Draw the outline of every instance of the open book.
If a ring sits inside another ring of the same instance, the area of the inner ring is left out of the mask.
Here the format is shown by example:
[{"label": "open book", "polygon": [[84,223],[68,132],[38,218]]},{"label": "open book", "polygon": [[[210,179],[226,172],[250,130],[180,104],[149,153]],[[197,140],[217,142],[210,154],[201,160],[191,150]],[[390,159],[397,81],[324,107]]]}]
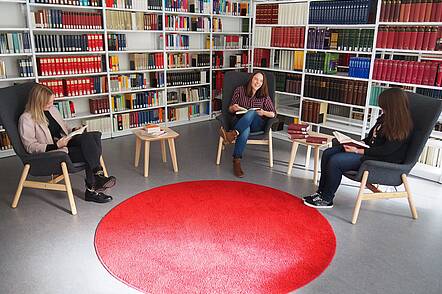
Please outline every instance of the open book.
[{"label": "open book", "polygon": [[260,109],[260,108],[253,107],[248,109],[247,109],[243,107],[239,106],[240,109],[238,111],[237,110],[235,114],[244,114],[249,111],[254,111]]},{"label": "open book", "polygon": [[68,134],[66,137],[70,138],[75,136],[76,135],[82,134],[85,130],[86,130],[87,126],[88,125],[83,126],[79,129]]},{"label": "open book", "polygon": [[369,148],[369,146],[362,141],[357,141],[339,132],[335,131],[334,130],[333,134],[340,144],[350,145],[356,147],[361,148]]}]

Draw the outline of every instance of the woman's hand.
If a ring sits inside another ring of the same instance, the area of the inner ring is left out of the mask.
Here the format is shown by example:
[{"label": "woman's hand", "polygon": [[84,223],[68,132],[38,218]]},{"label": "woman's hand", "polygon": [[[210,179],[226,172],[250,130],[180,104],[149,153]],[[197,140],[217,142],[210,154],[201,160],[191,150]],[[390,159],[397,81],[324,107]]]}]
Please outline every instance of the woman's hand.
[{"label": "woman's hand", "polygon": [[56,144],[58,148],[62,148],[67,146],[72,137],[62,137],[62,138],[58,140]]},{"label": "woman's hand", "polygon": [[266,111],[264,111],[264,110],[260,108],[256,110],[257,114],[262,117],[263,116],[265,116]]},{"label": "woman's hand", "polygon": [[360,154],[364,154],[364,149],[358,148],[353,146],[347,145],[343,145],[343,147],[345,151],[346,152]]},{"label": "woman's hand", "polygon": [[229,109],[230,112],[235,112],[239,110],[240,110],[240,106],[238,104],[234,104],[230,106]]}]

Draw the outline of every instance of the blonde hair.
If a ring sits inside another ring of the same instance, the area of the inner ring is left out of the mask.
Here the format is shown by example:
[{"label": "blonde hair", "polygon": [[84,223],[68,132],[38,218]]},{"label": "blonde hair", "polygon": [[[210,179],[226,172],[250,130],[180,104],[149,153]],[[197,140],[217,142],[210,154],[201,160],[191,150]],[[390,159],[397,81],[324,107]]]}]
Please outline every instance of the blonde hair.
[{"label": "blonde hair", "polygon": [[26,106],[25,111],[30,113],[32,118],[35,122],[39,124],[48,125],[48,121],[44,113],[46,105],[48,104],[54,92],[48,87],[40,84],[36,84],[30,91],[28,101]]}]

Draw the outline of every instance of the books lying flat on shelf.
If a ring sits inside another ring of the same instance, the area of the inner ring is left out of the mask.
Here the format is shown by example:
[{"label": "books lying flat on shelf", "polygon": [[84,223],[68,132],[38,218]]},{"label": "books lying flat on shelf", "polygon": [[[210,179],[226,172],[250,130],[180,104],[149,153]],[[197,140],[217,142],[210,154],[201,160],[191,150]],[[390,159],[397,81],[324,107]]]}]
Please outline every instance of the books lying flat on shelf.
[{"label": "books lying flat on shelf", "polygon": [[87,126],[86,124],[85,126],[83,126],[79,129],[68,134],[66,137],[71,138],[77,135],[81,134],[86,130]]},{"label": "books lying flat on shelf", "polygon": [[237,113],[234,114],[244,114],[248,112],[249,111],[254,111],[260,109],[255,107],[254,107],[247,109],[243,107],[239,106],[239,110],[235,112]]},{"label": "books lying flat on shelf", "polygon": [[357,141],[339,132],[335,131],[334,130],[333,134],[340,144],[350,145],[356,147],[361,148],[359,147],[366,148],[370,148],[368,145],[361,141]]}]

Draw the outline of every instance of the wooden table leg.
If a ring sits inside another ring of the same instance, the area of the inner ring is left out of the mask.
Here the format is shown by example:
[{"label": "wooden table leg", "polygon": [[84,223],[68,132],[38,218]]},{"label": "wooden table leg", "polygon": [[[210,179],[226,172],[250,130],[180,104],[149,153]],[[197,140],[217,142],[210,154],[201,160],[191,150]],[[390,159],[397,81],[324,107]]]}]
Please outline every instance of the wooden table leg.
[{"label": "wooden table leg", "polygon": [[162,159],[163,162],[167,162],[166,148],[165,144],[165,140],[160,140],[161,145]]},{"label": "wooden table leg", "polygon": [[292,169],[295,159],[298,147],[299,144],[296,142],[292,142],[292,144],[290,156],[288,166],[287,174],[290,175],[291,173]]},{"label": "wooden table leg", "polygon": [[148,177],[149,165],[149,159],[150,147],[150,143],[149,141],[145,141],[144,152],[145,153],[144,158],[144,177]]},{"label": "wooden table leg", "polygon": [[139,163],[140,156],[141,142],[141,138],[140,140],[137,136],[136,138],[135,155],[135,159],[134,166],[137,167],[138,167]]},{"label": "wooden table leg", "polygon": [[316,184],[318,175],[318,171],[319,157],[319,146],[315,146],[314,149],[314,170],[313,179],[313,183]]},{"label": "wooden table leg", "polygon": [[174,138],[170,138],[169,140],[168,138],[168,142],[171,156],[173,167],[174,172],[178,172],[177,159],[176,155],[176,151],[175,147]]},{"label": "wooden table leg", "polygon": [[305,170],[308,170],[309,169],[310,161],[311,151],[311,147],[309,144],[307,147],[306,159],[305,164]]}]

